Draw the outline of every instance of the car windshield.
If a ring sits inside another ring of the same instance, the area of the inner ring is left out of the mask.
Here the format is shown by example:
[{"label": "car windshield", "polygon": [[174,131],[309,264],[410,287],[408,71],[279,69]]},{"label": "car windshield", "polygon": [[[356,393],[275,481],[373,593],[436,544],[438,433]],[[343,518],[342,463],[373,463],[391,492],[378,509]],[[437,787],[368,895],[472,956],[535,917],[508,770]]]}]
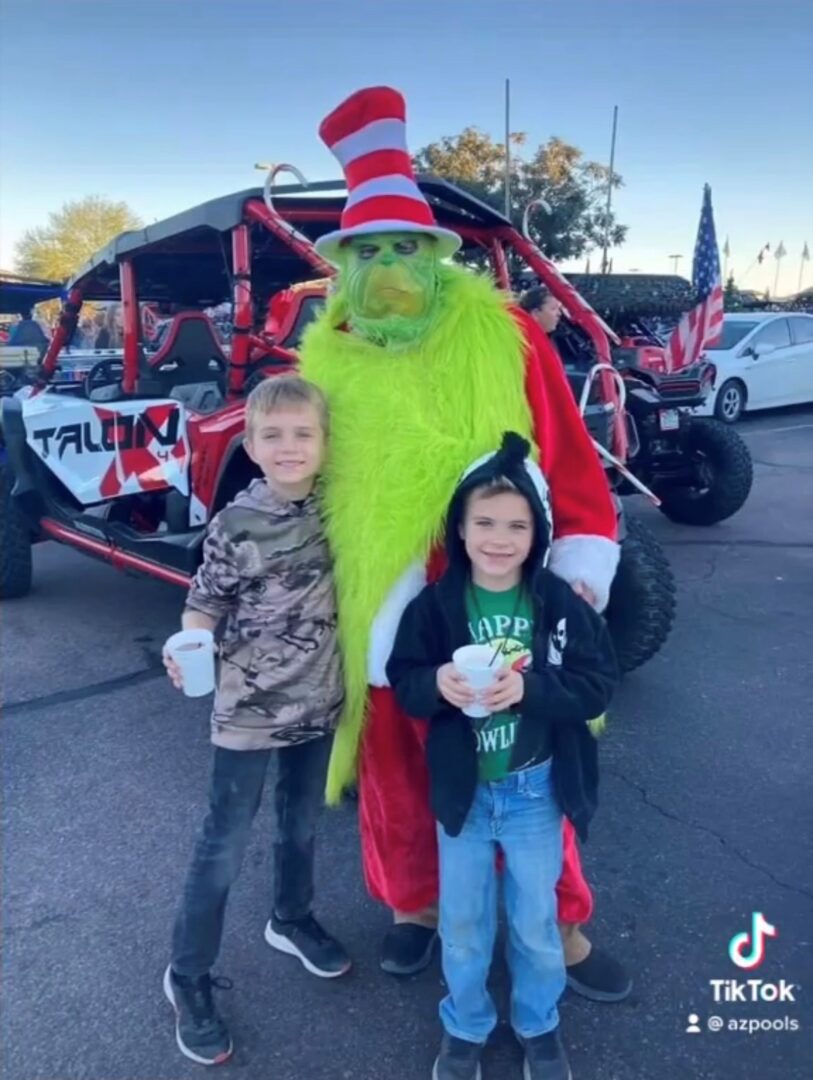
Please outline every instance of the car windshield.
[{"label": "car windshield", "polygon": [[755,322],[724,321],[722,334],[719,340],[714,344],[706,346],[706,350],[728,350],[733,348],[748,334],[759,324]]}]

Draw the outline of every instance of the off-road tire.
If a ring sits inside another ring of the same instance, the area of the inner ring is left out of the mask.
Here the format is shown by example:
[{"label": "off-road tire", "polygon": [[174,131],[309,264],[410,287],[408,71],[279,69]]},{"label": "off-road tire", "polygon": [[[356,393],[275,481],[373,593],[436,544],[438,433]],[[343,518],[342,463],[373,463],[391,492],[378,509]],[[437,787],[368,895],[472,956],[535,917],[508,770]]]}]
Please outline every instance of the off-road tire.
[{"label": "off-road tire", "polygon": [[661,649],[668,637],[675,617],[676,601],[676,587],[671,567],[658,541],[646,525],[637,518],[627,517],[627,534],[622,543],[619,565],[611,590],[606,616],[609,630],[621,670],[628,673],[641,666]]},{"label": "off-road tire", "polygon": [[[741,418],[746,406],[747,394],[745,385],[738,379],[733,378],[725,381],[721,386],[715,399],[714,412],[714,417],[724,423],[731,424],[735,423]],[[730,403],[726,401],[726,395],[735,393],[739,396],[739,404],[734,413],[731,412]]]},{"label": "off-road tire", "polygon": [[681,441],[684,451],[691,455],[703,455],[711,474],[711,482],[704,488],[690,486],[670,488],[659,492],[662,502],[660,509],[671,520],[677,523],[700,526],[709,526],[729,518],[743,506],[749,495],[753,480],[753,466],[750,453],[743,439],[732,427],[717,420],[702,418],[691,418],[681,430]]},{"label": "off-road tire", "polygon": [[14,482],[14,477],[7,463],[0,463],[0,512],[2,516],[2,525],[0,529],[0,598],[5,600],[24,596],[30,591],[32,578],[32,549],[30,528],[10,497]]}]

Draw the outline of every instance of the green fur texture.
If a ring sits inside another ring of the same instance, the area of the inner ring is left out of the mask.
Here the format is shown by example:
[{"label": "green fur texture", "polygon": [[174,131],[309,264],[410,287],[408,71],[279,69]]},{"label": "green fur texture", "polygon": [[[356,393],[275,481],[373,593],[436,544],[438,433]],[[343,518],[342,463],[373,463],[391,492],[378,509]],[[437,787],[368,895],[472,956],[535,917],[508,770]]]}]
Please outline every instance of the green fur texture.
[{"label": "green fur texture", "polygon": [[592,720],[588,721],[588,727],[592,735],[597,739],[603,735],[606,729],[607,723],[607,718],[606,714],[602,714],[602,715]]},{"label": "green fur texture", "polygon": [[348,307],[340,287],[320,319],[308,329],[301,351],[301,374],[324,389],[331,407],[330,436],[324,475],[326,528],[334,556],[340,633],[348,701],[336,737],[328,775],[327,800],[335,804],[354,776],[367,699],[367,650],[372,623],[390,589],[413,561],[426,559],[434,543],[441,538],[446,509],[464,469],[478,457],[498,447],[504,431],[513,430],[531,438],[532,422],[524,390],[524,348],[520,329],[506,308],[506,301],[489,280],[448,264],[438,267],[440,300],[436,322],[424,341],[393,353],[343,329]]}]

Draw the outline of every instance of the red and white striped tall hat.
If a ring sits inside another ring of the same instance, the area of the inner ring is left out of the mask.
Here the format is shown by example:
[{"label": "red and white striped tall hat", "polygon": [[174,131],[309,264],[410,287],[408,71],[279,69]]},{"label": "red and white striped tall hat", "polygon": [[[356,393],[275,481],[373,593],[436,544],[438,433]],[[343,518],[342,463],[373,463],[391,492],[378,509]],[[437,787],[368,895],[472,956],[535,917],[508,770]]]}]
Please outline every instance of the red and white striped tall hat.
[{"label": "red and white striped tall hat", "polygon": [[438,227],[431,208],[417,185],[406,140],[406,107],[404,98],[397,90],[387,87],[371,87],[354,93],[333,111],[320,125],[319,134],[341,165],[347,182],[348,197],[341,219],[341,228],[320,238],[315,244],[317,252],[335,264],[342,242],[354,236],[386,232],[414,232],[432,235],[437,239],[440,258],[447,258],[460,248],[461,240],[457,233]]}]

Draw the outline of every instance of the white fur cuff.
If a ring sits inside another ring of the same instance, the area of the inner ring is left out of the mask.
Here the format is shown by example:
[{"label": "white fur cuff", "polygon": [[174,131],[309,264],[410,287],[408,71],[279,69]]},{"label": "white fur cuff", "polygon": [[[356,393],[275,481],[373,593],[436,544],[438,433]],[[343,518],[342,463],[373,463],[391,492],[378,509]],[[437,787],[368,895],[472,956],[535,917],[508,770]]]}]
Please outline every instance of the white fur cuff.
[{"label": "white fur cuff", "polygon": [[596,609],[602,612],[607,605],[610,589],[619,560],[620,548],[616,542],[603,536],[586,534],[566,536],[552,542],[549,566],[552,572],[569,583],[581,581],[596,595]]},{"label": "white fur cuff", "polygon": [[368,649],[368,677],[370,685],[378,687],[388,687],[389,683],[386,674],[386,666],[391,654],[402,615],[409,603],[420,593],[427,583],[426,570],[424,563],[415,562],[405,572],[388,593],[372,624]]}]

